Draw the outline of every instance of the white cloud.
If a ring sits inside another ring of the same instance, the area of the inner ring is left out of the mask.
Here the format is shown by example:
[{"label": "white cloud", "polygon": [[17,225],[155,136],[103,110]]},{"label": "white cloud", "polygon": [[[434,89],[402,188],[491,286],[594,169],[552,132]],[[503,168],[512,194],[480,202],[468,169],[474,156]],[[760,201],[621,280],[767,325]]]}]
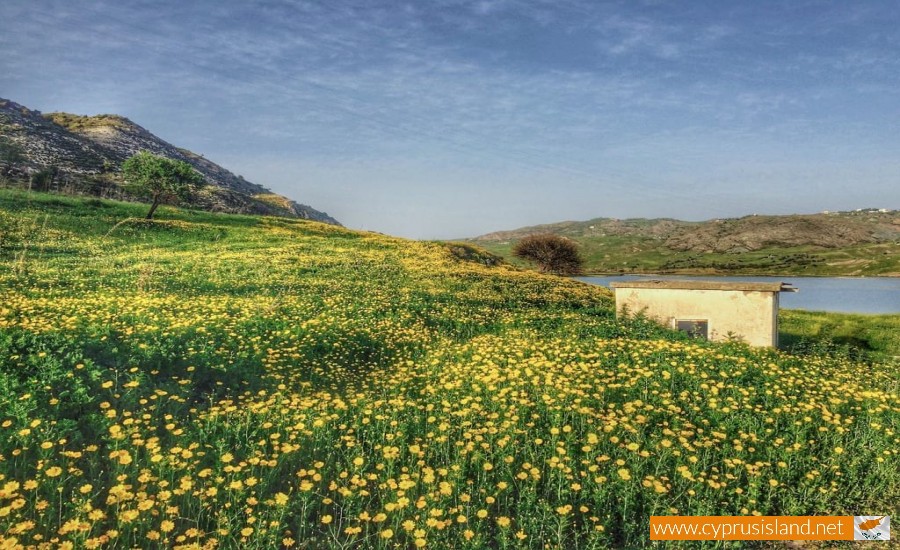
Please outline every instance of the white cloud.
[{"label": "white cloud", "polygon": [[[238,158],[233,169],[289,194],[294,181],[300,194],[318,181],[323,189],[340,179],[343,193],[352,195],[367,173],[378,173],[382,187],[399,180],[408,189],[462,188],[471,179],[509,194],[527,182],[561,190],[559,196],[528,195],[558,211],[600,201],[604,193],[626,191],[637,213],[642,204],[683,204],[680,197],[708,178],[721,178],[723,194],[744,197],[746,183],[724,176],[751,170],[742,157],[779,167],[758,177],[782,185],[799,172],[790,168],[791,153],[803,148],[802,164],[816,158],[815,150],[869,148],[874,163],[900,144],[891,123],[900,113],[889,104],[900,84],[900,59],[890,56],[900,44],[898,12],[833,6],[807,17],[803,5],[734,5],[709,7],[561,0],[437,0],[429,3],[276,1],[148,3],[74,0],[8,0],[0,5],[1,95],[36,108],[121,112],[175,143],[198,149],[209,157]],[[366,224],[377,224],[377,192],[367,196],[374,213],[357,212]],[[530,207],[504,205],[524,216]],[[320,196],[326,210],[337,195]]]}]

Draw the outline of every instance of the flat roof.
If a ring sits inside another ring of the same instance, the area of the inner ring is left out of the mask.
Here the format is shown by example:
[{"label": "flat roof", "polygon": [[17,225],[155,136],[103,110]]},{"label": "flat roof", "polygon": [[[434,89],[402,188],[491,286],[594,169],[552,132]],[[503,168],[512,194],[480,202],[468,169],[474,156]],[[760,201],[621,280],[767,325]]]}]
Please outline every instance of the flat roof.
[{"label": "flat roof", "polygon": [[790,286],[790,283],[778,282],[731,282],[688,280],[641,280],[639,281],[627,281],[611,283],[612,288],[662,289],[707,290],[736,291],[781,292],[797,292],[797,288]]}]

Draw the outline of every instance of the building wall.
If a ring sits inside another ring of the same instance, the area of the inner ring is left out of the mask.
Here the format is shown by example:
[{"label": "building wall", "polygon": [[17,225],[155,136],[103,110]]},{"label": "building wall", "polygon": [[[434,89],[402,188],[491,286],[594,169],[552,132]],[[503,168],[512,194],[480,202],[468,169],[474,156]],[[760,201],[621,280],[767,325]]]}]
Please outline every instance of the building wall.
[{"label": "building wall", "polygon": [[643,311],[648,318],[652,318],[673,329],[675,320],[707,320],[709,339],[715,341],[727,340],[729,333],[737,336],[752,346],[777,346],[778,292],[674,289],[615,288],[617,311],[620,315],[625,307],[631,316]]}]

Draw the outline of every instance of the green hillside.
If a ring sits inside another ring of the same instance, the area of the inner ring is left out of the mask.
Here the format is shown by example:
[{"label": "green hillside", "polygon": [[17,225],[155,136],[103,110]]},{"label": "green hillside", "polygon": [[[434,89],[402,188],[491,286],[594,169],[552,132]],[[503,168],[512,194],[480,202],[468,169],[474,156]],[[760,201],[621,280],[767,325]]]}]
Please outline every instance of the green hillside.
[{"label": "green hillside", "polygon": [[602,218],[581,222],[564,222],[496,232],[471,239],[474,243],[519,265],[525,265],[512,256],[512,248],[518,240],[529,234],[550,233],[567,237],[577,242],[585,259],[585,269],[591,273],[638,273],[733,274],[819,276],[900,276],[900,215],[897,211],[868,209],[861,211],[779,216],[748,216],[741,218],[691,222],[668,219],[630,219],[622,220]]},{"label": "green hillside", "polygon": [[607,290],[499,264],[464,246],[402,240],[299,219],[225,215],[161,207],[156,221],[143,220],[144,205],[0,190],[0,547],[105,548],[629,548],[650,546],[647,523],[651,514],[717,515],[896,514],[900,499],[898,366],[857,364],[841,356],[801,355],[695,341],[637,320],[616,322]]}]

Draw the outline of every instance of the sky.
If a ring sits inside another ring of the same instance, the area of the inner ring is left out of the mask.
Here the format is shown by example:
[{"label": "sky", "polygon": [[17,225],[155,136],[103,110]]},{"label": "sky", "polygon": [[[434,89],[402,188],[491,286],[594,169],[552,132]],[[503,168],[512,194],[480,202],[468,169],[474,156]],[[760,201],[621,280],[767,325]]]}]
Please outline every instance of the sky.
[{"label": "sky", "polygon": [[535,224],[596,218],[669,217],[690,220],[863,208],[900,208],[900,3],[895,1],[770,1],[411,0],[177,0],[3,0],[0,4],[0,96],[45,112],[123,115],[177,146],[188,148],[250,180],[334,216],[346,226],[414,238],[459,238]]}]

